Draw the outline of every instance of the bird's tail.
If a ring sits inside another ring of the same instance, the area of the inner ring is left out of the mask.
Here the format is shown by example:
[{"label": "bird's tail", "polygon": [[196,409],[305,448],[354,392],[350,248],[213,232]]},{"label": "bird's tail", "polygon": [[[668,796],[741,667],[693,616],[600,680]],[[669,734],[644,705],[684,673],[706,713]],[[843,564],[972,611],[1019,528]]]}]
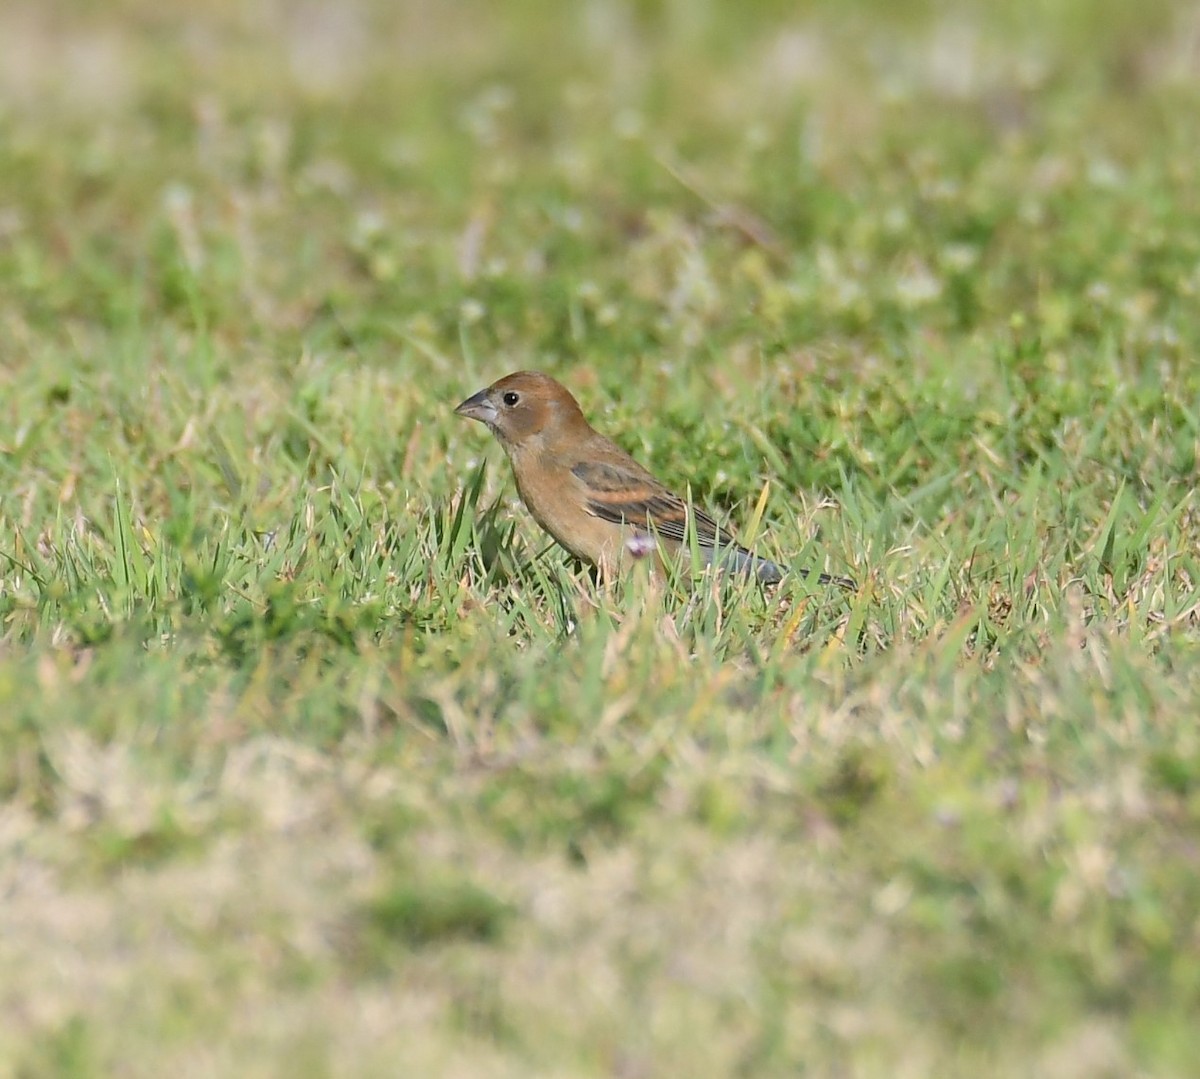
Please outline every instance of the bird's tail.
[{"label": "bird's tail", "polygon": [[[735,572],[754,575],[759,581],[769,584],[779,583],[786,571],[773,561],[758,556],[740,547],[729,547],[718,552],[719,564]],[[853,579],[821,573],[815,578],[819,585],[835,584],[845,589],[853,591],[857,589],[857,584]],[[705,552],[707,564],[711,564],[714,553],[713,548],[708,548]],[[798,571],[802,577],[809,577],[810,571],[805,568]]]}]

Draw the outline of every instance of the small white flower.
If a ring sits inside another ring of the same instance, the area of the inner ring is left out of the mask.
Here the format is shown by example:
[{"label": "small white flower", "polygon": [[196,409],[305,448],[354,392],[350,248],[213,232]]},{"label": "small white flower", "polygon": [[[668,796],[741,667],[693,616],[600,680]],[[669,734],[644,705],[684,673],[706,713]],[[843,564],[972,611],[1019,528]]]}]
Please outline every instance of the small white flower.
[{"label": "small white flower", "polygon": [[481,321],[486,313],[486,309],[482,303],[474,299],[469,298],[462,301],[459,310],[460,317],[465,324],[473,325]]}]

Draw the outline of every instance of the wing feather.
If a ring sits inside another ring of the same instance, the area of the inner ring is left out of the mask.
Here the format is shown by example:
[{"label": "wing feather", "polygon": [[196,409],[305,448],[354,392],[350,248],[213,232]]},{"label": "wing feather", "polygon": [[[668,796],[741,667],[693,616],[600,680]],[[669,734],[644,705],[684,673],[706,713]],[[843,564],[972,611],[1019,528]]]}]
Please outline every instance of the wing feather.
[{"label": "wing feather", "polygon": [[[671,492],[633,461],[630,466],[606,462],[585,461],[575,464],[570,471],[587,487],[586,504],[589,512],[604,520],[653,530],[662,536],[681,543],[686,542],[688,506],[681,498]],[[692,505],[691,510],[698,541],[703,546],[737,547],[735,538],[702,509]]]}]

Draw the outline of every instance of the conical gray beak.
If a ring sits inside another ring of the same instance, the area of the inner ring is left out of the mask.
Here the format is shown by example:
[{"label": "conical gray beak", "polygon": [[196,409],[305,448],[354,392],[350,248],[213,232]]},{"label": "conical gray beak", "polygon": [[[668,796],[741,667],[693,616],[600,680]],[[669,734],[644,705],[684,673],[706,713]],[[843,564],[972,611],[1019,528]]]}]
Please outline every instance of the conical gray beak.
[{"label": "conical gray beak", "polygon": [[497,410],[487,397],[488,391],[484,389],[463,401],[455,408],[455,413],[484,423],[490,426],[494,423],[497,415]]}]

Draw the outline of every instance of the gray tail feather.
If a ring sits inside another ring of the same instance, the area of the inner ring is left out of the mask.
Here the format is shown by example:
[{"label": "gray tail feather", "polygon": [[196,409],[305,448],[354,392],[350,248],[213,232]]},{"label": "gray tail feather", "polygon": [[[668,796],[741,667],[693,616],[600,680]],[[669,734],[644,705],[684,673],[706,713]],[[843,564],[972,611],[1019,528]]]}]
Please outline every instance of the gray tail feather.
[{"label": "gray tail feather", "polygon": [[[778,583],[786,572],[777,564],[767,559],[759,557],[741,548],[733,547],[721,551],[719,557],[722,564],[739,573],[753,574],[760,582],[771,584]],[[818,584],[823,585],[835,584],[845,589],[853,591],[857,589],[857,584],[853,579],[821,573],[816,578]],[[711,564],[713,552],[711,548],[705,550],[706,562]],[[811,572],[806,568],[799,571],[800,575],[807,578]]]},{"label": "gray tail feather", "polygon": [[[817,577],[817,583],[821,585],[835,584],[844,589],[851,591],[857,591],[858,587],[857,583],[854,579],[846,577],[835,576],[822,572]],[[799,571],[801,576],[808,577],[810,571],[806,568]]]}]

